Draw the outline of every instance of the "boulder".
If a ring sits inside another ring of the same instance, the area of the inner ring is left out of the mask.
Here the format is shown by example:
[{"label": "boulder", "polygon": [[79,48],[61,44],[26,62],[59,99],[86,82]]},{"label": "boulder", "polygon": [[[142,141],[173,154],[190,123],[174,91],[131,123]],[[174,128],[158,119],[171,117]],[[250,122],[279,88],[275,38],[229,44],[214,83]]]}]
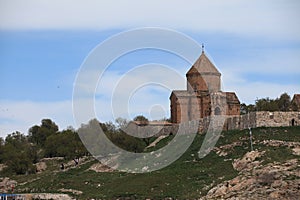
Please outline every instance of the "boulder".
[{"label": "boulder", "polygon": [[45,162],[41,161],[42,162],[39,162],[35,164],[36,168],[36,172],[39,173],[46,170],[47,166]]},{"label": "boulder", "polygon": [[261,163],[258,161],[254,161],[258,158],[262,156],[265,152],[264,151],[262,152],[256,151],[252,151],[245,154],[242,159],[235,159],[233,163],[232,164],[234,169],[238,170],[239,171],[246,170],[250,170],[255,167],[256,167]]}]

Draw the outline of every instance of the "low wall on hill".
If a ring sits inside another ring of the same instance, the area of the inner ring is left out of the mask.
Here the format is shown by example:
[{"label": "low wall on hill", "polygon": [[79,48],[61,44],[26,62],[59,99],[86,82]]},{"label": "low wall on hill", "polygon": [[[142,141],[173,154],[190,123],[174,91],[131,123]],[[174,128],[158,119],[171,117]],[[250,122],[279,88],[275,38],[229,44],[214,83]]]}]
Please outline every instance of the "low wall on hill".
[{"label": "low wall on hill", "polygon": [[126,128],[123,130],[127,133],[130,133],[131,135],[142,138],[154,136],[159,137],[157,136],[165,135],[169,135],[176,134],[177,130],[178,130],[178,126],[175,124],[168,123],[164,124],[154,123],[156,124],[138,124],[135,122],[130,122]]},{"label": "low wall on hill", "polygon": [[[263,127],[270,127],[293,126],[300,126],[300,112],[276,112],[260,111],[258,112],[253,112],[243,115],[232,116],[228,116],[225,121],[224,125],[216,123],[216,121],[214,125],[221,129],[223,125],[223,130],[241,130],[250,128]],[[173,124],[169,123],[163,124],[157,123],[144,125],[140,125],[132,122],[127,126],[126,131],[127,131],[138,137],[146,137],[176,134],[179,128],[179,124]],[[199,120],[198,132],[202,133],[207,131],[211,122],[211,117],[207,117]],[[190,132],[188,129],[187,133]]]},{"label": "low wall on hill", "polygon": [[261,111],[257,112],[252,112],[244,115],[229,117],[224,127],[225,130],[246,129],[250,127],[252,128],[261,127],[270,127],[291,126],[299,126],[300,124],[300,112],[276,112]]}]

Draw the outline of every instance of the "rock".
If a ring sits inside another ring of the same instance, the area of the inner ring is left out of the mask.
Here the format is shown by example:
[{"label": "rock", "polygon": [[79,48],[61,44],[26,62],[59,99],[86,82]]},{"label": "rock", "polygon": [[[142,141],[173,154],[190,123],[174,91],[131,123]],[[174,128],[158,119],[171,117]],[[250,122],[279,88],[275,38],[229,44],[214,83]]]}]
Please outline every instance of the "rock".
[{"label": "rock", "polygon": [[6,167],[8,167],[4,164],[0,164],[0,172]]},{"label": "rock", "polygon": [[17,184],[18,183],[14,180],[9,179],[11,178],[5,177],[4,178],[0,178],[0,192],[2,193],[6,193],[12,191],[12,187],[13,189]]},{"label": "rock", "polygon": [[51,200],[49,199],[56,200],[72,200],[74,199],[69,196],[70,195],[64,194],[60,194],[44,193],[40,193],[38,194],[32,194],[32,199]]},{"label": "rock", "polygon": [[228,189],[224,184],[223,186],[222,186],[215,191],[215,195],[217,196],[221,196],[225,195]]},{"label": "rock", "polygon": [[[300,185],[300,179],[285,180],[286,177],[291,176],[295,176],[300,177],[297,158],[296,159],[288,160],[282,163],[274,162],[275,163],[270,163],[264,166],[260,165],[254,168],[249,168],[249,171],[245,170],[240,171],[238,176],[228,181],[225,181],[217,185],[210,189],[206,196],[200,198],[203,200],[212,199],[281,199],[300,199],[300,195],[299,191]],[[243,158],[238,160],[247,163],[247,161],[252,160],[252,161],[260,154],[256,153],[252,153],[248,152]]]},{"label": "rock", "polygon": [[69,192],[76,195],[80,195],[84,192],[78,190],[70,189],[61,188],[60,190],[59,188],[59,191],[64,192]]},{"label": "rock", "polygon": [[35,164],[36,168],[36,172],[40,173],[41,172],[46,170],[47,166],[45,162],[41,161],[42,162],[39,162]]},{"label": "rock", "polygon": [[281,180],[275,180],[271,185],[271,187],[276,188],[283,186],[282,185],[286,186],[286,182]]},{"label": "rock", "polygon": [[239,170],[237,171],[246,170],[250,170],[255,167],[256,167],[261,163],[258,161],[253,161],[257,158],[261,157],[265,152],[264,151],[262,152],[256,151],[252,151],[245,154],[242,159],[235,159],[233,163],[232,164],[234,169]]},{"label": "rock", "polygon": [[235,142],[231,144],[227,144],[219,147],[214,147],[214,151],[220,156],[224,156],[228,155],[229,152],[233,150],[233,148],[237,146],[241,146],[242,144],[242,143],[240,140],[239,142]]},{"label": "rock", "polygon": [[292,149],[294,155],[296,155],[300,156],[300,147],[297,147]]},{"label": "rock", "polygon": [[263,185],[265,186],[268,185],[266,186],[270,186],[274,183],[275,179],[275,174],[274,172],[266,171],[267,172],[261,173],[258,177],[258,182]]},{"label": "rock", "polygon": [[229,184],[232,186],[237,185],[240,181],[239,177],[235,177],[235,178],[229,181]]},{"label": "rock", "polygon": [[57,161],[64,160],[64,157],[53,157],[49,158],[43,158],[39,161],[45,162],[43,161]]},{"label": "rock", "polygon": [[269,195],[269,197],[273,199],[277,199],[281,197],[280,193],[277,191],[273,191],[275,192],[271,192]]},{"label": "rock", "polygon": [[90,170],[92,170],[96,172],[112,172],[113,170],[113,169],[107,166],[102,164],[103,163],[96,163],[92,165],[89,169]]},{"label": "rock", "polygon": [[230,191],[240,191],[242,188],[243,186],[244,185],[239,183],[230,188]]},{"label": "rock", "polygon": [[283,146],[288,147],[292,147],[299,148],[300,146],[300,142],[291,142],[287,141],[275,140],[264,140],[261,142],[260,143],[268,146],[279,147]]},{"label": "rock", "polygon": [[226,193],[228,189],[225,185],[219,185],[215,187],[210,190],[209,191],[207,194],[207,195],[209,198],[216,197],[224,196]]}]

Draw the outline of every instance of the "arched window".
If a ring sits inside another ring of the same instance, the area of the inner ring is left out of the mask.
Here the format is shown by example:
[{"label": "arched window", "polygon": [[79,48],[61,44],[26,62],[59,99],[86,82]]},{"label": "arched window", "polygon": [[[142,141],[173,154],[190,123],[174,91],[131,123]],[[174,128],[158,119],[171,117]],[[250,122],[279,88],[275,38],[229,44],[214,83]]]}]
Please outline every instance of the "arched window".
[{"label": "arched window", "polygon": [[216,107],[214,111],[214,115],[221,115],[221,109],[218,107]]}]

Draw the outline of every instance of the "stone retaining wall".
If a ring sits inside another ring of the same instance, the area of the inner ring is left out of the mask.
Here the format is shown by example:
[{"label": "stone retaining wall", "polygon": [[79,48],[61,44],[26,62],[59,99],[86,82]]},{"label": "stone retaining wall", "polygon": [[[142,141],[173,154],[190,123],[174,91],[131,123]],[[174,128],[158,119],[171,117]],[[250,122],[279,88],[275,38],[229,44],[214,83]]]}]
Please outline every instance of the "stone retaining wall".
[{"label": "stone retaining wall", "polygon": [[[293,126],[300,126],[300,112],[276,112],[261,111],[257,112],[252,112],[244,115],[230,116],[226,119],[222,130],[239,130],[248,129],[249,127],[253,128],[260,127],[270,127]],[[137,136],[149,137],[154,136],[169,135],[176,134],[178,130],[179,126],[178,124],[156,125],[149,125],[145,126],[130,124],[126,129],[130,132]],[[199,123],[198,132],[202,133],[207,131],[209,127],[211,121],[211,117],[200,118]],[[223,125],[217,124],[218,127]],[[187,133],[191,131],[187,130]]]},{"label": "stone retaining wall", "polygon": [[226,124],[224,128],[225,130],[246,129],[250,127],[252,128],[261,127],[271,127],[292,126],[299,126],[300,124],[300,112],[276,112],[261,111],[257,112],[252,112],[248,114],[239,116],[229,117]]}]

